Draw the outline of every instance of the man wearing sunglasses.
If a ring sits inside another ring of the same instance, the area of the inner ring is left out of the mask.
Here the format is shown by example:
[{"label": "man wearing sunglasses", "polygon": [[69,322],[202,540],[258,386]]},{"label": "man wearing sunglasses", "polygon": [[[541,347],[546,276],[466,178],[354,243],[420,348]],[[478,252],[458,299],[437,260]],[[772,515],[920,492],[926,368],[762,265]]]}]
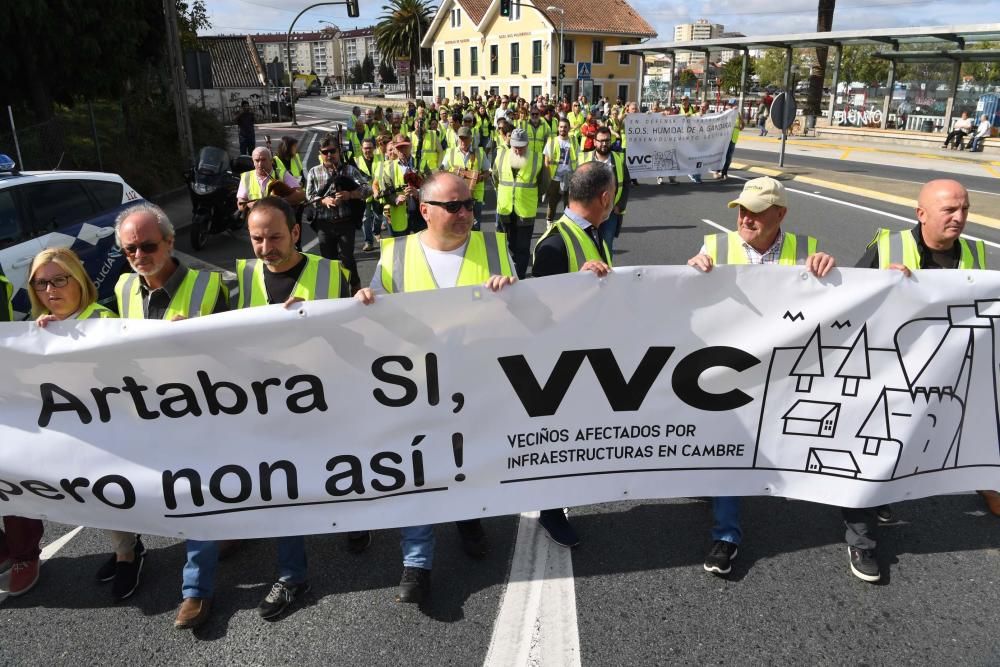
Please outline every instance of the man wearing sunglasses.
[{"label": "man wearing sunglasses", "polygon": [[529,119],[524,128],[528,136],[531,151],[538,154],[542,153],[550,136],[550,129],[548,123],[542,123],[541,112],[537,106],[533,105],[530,110]]},{"label": "man wearing sunglasses", "polygon": [[363,201],[373,193],[369,181],[355,166],[341,162],[341,148],[333,135],[327,135],[322,141],[320,147],[321,164],[314,167],[308,173],[306,193],[309,201],[314,203],[315,211],[312,223],[317,233],[321,255],[328,259],[339,259],[349,271],[352,292],[361,287],[354,253],[356,229],[361,229],[365,206]]},{"label": "man wearing sunglasses", "polygon": [[[427,230],[398,238],[386,238],[381,241],[381,255],[370,287],[359,291],[354,298],[369,306],[381,295],[458,287],[483,286],[495,292],[516,282],[504,234],[472,231],[474,200],[464,179],[447,172],[436,172],[425,181],[420,192],[420,213],[426,221]],[[421,603],[430,593],[430,574],[433,563],[435,539],[432,525],[402,528],[403,572],[395,601],[406,603]],[[471,558],[483,558],[488,550],[488,541],[479,519],[456,522],[463,549]]]},{"label": "man wearing sunglasses", "polygon": [[583,153],[580,159],[581,163],[595,162],[606,167],[613,176],[615,183],[615,197],[614,206],[608,218],[600,229],[601,237],[613,253],[614,241],[618,236],[629,197],[631,180],[630,174],[623,153],[611,151],[612,135],[611,129],[603,125],[594,132],[594,150]]}]

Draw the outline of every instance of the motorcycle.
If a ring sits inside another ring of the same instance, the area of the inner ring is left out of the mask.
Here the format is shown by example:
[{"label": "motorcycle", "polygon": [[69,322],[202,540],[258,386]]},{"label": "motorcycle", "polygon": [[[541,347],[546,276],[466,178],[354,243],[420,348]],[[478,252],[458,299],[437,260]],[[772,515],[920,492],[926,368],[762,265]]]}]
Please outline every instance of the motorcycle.
[{"label": "motorcycle", "polygon": [[190,243],[194,250],[202,250],[210,235],[240,229],[244,221],[238,210],[236,197],[239,186],[239,174],[253,170],[251,157],[243,155],[230,160],[225,150],[215,147],[206,146],[200,150],[195,168],[187,170],[184,175],[187,182],[193,210],[190,231]]}]

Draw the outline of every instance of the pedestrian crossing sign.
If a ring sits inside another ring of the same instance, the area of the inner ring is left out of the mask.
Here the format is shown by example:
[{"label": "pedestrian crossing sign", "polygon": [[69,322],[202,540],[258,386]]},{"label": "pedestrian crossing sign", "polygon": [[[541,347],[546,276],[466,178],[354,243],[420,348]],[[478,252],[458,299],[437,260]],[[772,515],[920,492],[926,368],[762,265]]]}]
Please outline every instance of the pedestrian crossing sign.
[{"label": "pedestrian crossing sign", "polygon": [[577,78],[580,80],[591,80],[592,62],[578,62],[577,65],[578,69]]}]

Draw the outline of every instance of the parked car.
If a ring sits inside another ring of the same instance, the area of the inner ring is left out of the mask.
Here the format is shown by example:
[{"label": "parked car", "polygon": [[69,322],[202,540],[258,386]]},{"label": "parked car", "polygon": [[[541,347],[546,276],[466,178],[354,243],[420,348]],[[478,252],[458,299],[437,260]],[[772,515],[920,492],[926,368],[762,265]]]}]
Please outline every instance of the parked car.
[{"label": "parked car", "polygon": [[26,281],[31,261],[37,253],[48,247],[69,247],[78,254],[98,288],[100,302],[106,305],[114,303],[114,285],[127,264],[114,236],[114,220],[123,209],[143,201],[143,197],[117,174],[80,171],[20,171],[8,156],[0,154],[0,268],[13,285],[13,306],[16,318],[25,317],[30,311]]}]

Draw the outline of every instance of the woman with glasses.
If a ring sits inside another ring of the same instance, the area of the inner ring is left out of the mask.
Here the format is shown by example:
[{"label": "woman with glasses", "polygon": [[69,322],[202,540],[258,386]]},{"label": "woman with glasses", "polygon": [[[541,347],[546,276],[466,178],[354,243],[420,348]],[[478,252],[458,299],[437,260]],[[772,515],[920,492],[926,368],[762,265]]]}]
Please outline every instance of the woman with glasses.
[{"label": "woman with glasses", "polygon": [[[97,302],[97,290],[77,255],[67,248],[48,248],[36,255],[30,267],[28,278],[31,315],[42,329],[53,321],[107,318],[116,318],[115,313]],[[138,535],[126,532],[107,530],[114,552],[98,570],[96,577],[101,582],[113,581],[112,593],[114,600],[123,600],[132,595],[138,586],[145,554],[145,549]],[[38,525],[38,537],[41,538],[41,521]],[[34,569],[34,577],[37,581],[37,564]]]}]

